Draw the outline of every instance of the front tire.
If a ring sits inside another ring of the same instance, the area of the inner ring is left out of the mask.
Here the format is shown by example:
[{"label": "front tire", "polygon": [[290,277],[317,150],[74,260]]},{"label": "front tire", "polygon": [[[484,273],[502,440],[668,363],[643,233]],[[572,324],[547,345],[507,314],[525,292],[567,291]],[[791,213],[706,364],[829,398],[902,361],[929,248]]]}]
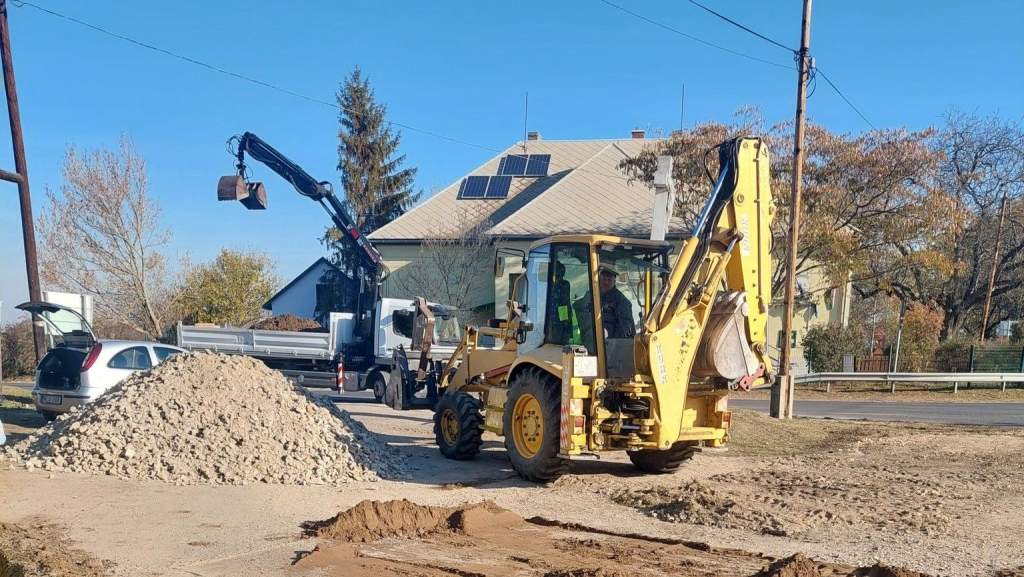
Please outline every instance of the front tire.
[{"label": "front tire", "polygon": [[679,469],[682,464],[693,457],[697,450],[697,442],[675,442],[668,450],[651,450],[631,451],[627,453],[633,464],[640,470],[648,473],[659,474],[671,473]]},{"label": "front tire", "polygon": [[545,372],[536,368],[528,368],[513,377],[505,403],[503,417],[504,443],[513,468],[525,479],[537,482],[550,482],[568,471],[569,462],[559,456],[560,416],[561,392],[557,381]]},{"label": "front tire", "polygon": [[480,451],[482,443],[483,421],[478,401],[467,393],[460,392],[442,394],[435,407],[434,426],[435,439],[442,454],[449,459],[460,460],[473,459]]}]

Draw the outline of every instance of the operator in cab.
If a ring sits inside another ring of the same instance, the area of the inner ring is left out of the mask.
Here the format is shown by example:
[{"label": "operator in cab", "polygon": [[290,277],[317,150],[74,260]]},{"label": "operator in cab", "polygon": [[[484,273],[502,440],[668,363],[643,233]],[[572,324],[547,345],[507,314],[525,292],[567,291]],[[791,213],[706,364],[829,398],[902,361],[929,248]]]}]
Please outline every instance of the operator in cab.
[{"label": "operator in cab", "polygon": [[[634,338],[636,328],[633,321],[632,305],[629,301],[616,286],[617,272],[611,264],[601,263],[598,267],[598,284],[601,315],[606,339]],[[581,321],[581,332],[584,338],[583,343],[594,342],[592,338],[593,332],[592,319],[595,317],[591,313],[593,300],[589,291],[573,305],[577,312],[577,316]]]}]

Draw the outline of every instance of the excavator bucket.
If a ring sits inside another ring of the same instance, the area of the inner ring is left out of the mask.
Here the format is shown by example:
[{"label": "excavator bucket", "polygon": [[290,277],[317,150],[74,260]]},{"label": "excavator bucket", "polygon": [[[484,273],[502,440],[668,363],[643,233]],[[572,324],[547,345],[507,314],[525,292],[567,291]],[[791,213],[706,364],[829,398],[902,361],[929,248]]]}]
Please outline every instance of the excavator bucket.
[{"label": "excavator bucket", "polygon": [[238,175],[232,175],[230,176],[223,176],[219,179],[217,191],[219,201],[232,201],[237,200],[241,201],[249,196],[249,190],[246,183],[242,177]]},{"label": "excavator bucket", "polygon": [[263,182],[247,183],[248,195],[244,198],[240,199],[243,205],[250,210],[263,210],[267,208],[267,194]]}]

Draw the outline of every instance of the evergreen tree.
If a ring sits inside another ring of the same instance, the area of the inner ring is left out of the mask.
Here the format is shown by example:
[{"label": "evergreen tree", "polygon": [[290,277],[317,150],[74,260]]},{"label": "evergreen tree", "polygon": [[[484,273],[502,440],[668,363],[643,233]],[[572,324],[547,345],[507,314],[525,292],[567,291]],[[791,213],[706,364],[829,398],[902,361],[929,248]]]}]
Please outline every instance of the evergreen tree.
[{"label": "evergreen tree", "polygon": [[339,170],[348,205],[362,233],[367,235],[403,214],[418,200],[419,194],[413,190],[416,168],[402,168],[406,156],[397,154],[401,134],[392,132],[385,118],[386,107],[376,102],[373,91],[360,69],[356,67],[344,83],[336,98],[341,108],[339,138]]}]

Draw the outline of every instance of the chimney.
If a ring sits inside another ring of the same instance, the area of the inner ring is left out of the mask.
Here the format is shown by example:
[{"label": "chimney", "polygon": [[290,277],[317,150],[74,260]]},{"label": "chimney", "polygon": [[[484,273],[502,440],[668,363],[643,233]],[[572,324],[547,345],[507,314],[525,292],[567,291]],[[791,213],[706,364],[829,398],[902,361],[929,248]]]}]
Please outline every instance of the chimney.
[{"label": "chimney", "polygon": [[644,139],[645,137],[645,130],[641,129],[636,129],[632,130],[631,135],[632,139]]},{"label": "chimney", "polygon": [[527,133],[527,140],[530,141],[536,141],[541,140],[541,136],[539,132],[533,131],[531,131]]}]

